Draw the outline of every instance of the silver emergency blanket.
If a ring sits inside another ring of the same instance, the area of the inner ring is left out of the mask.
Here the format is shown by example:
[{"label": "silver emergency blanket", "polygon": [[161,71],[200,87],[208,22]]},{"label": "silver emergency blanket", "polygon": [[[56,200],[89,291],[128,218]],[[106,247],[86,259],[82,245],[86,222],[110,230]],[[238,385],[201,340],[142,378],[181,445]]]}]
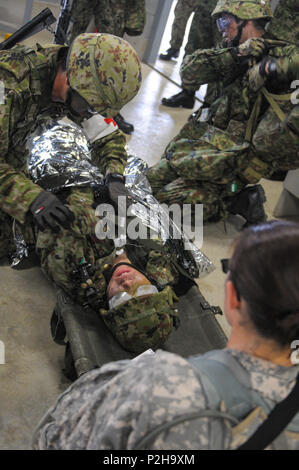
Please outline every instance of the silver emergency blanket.
[{"label": "silver emergency blanket", "polygon": [[124,173],[126,177],[126,185],[134,202],[130,208],[130,215],[134,215],[141,220],[144,225],[148,227],[159,236],[163,243],[168,243],[171,249],[176,255],[179,262],[186,271],[192,276],[198,269],[198,273],[195,277],[203,277],[215,270],[215,266],[203,252],[197,248],[195,244],[187,238],[186,234],[173,222],[168,213],[156,199],[152,194],[151,188],[146,176],[148,169],[147,163],[137,157],[131,156],[128,160]]},{"label": "silver emergency blanket", "polygon": [[[92,165],[88,140],[83,130],[67,118],[58,119],[48,118],[42,118],[37,124],[35,131],[28,137],[26,145],[29,151],[28,164],[29,174],[33,181],[45,189],[56,192],[65,188],[91,185],[103,182],[103,177],[97,168]],[[180,265],[193,277],[203,277],[215,269],[213,263],[187,237],[176,225],[154,197],[149,183],[146,177],[148,169],[147,163],[132,154],[128,160],[124,173],[126,177],[126,186],[133,202],[129,209],[130,216],[134,215],[140,220],[142,224],[151,229],[162,240],[163,244],[168,243],[171,250],[175,255]],[[26,255],[26,248],[20,239],[19,233],[16,246],[17,251],[14,255],[14,263]]]},{"label": "silver emergency blanket", "polygon": [[28,165],[28,172],[33,181],[44,189],[57,192],[64,188],[84,186],[88,186],[93,183],[103,183],[103,177],[98,168],[92,165],[88,140],[82,128],[67,118],[55,118],[41,118],[33,133],[27,137],[26,146],[29,152]]}]

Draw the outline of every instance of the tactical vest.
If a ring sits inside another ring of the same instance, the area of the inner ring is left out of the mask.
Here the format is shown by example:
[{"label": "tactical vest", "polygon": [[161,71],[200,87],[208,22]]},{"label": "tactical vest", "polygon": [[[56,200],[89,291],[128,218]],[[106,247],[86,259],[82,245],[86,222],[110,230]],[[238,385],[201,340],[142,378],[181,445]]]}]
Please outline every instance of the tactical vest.
[{"label": "tactical vest", "polygon": [[[244,368],[226,350],[215,350],[207,353],[203,356],[191,357],[188,361],[203,387],[203,392],[208,401],[208,406],[207,410],[195,411],[181,416],[153,430],[138,442],[134,450],[150,448],[157,436],[178,424],[201,418],[209,418],[220,421],[218,433],[214,431],[210,443],[210,449],[224,449],[222,423],[226,426],[230,433],[229,449],[234,450],[246,442],[249,438],[266,419],[275,404],[264,398],[252,388],[248,371]],[[299,418],[298,413],[288,426],[286,431],[283,432],[266,448],[276,450],[299,449]],[[195,435],[192,442],[197,442]]]}]

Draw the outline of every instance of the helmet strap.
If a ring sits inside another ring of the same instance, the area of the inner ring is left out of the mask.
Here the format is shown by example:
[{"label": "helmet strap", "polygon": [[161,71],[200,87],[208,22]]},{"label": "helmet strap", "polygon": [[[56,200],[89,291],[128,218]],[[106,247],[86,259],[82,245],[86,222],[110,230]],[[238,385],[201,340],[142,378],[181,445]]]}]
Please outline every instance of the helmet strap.
[{"label": "helmet strap", "polygon": [[247,20],[243,20],[238,26],[238,32],[235,38],[230,41],[228,45],[228,47],[238,47],[239,45],[240,40],[242,35],[243,29],[246,25],[248,21]]}]

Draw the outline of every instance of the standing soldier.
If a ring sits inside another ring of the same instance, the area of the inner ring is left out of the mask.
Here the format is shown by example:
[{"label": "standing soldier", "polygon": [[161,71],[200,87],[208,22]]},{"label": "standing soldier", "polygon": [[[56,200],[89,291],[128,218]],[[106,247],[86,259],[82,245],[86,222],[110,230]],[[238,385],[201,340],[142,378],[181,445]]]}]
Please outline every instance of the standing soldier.
[{"label": "standing soldier", "polygon": [[[216,23],[212,19],[211,14],[216,5],[217,0],[197,0],[194,4],[195,13],[191,25],[187,43],[185,49],[185,56],[193,53],[198,49],[207,49],[215,47],[220,41],[221,37],[217,29]],[[191,89],[186,87],[182,79],[182,91],[168,98],[163,98],[161,103],[165,106],[172,107],[182,107],[192,109],[195,102],[195,94],[198,88]],[[205,105],[211,104],[218,95],[221,85],[215,82],[209,85],[205,97]]]},{"label": "standing soldier", "polygon": [[219,98],[207,109],[203,109],[200,115],[186,124],[178,135],[167,147],[160,163],[149,170],[148,177],[156,197],[160,202],[186,204],[203,203],[205,222],[224,218],[230,213],[243,215],[249,224],[265,219],[263,204],[265,200],[262,187],[258,185],[245,188],[248,184],[256,183],[262,178],[269,178],[274,171],[294,169],[299,166],[298,139],[298,107],[291,100],[293,90],[290,85],[298,76],[298,47],[283,41],[268,41],[264,26],[273,17],[269,0],[234,1],[230,0],[219,0],[213,14],[217,21],[218,27],[227,41],[228,48],[199,50],[186,58],[180,70],[185,84],[192,89],[206,83],[223,80],[224,88]]},{"label": "standing soldier", "polygon": [[[145,0],[74,0],[72,10],[72,20],[73,26],[71,34],[71,42],[78,35],[85,32],[93,15],[98,32],[112,34],[121,37],[126,33],[131,36],[141,35],[143,31],[146,19]],[[134,130],[133,125],[126,121],[119,112],[113,117],[121,130],[127,134],[131,134]]]}]

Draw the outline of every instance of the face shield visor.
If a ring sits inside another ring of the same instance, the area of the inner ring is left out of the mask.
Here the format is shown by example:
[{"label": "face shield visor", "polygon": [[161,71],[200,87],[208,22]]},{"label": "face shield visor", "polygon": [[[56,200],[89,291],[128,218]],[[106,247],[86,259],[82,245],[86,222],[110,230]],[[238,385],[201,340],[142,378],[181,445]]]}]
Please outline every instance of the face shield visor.
[{"label": "face shield visor", "polygon": [[227,30],[232,21],[233,21],[234,18],[235,17],[226,15],[221,17],[216,20],[217,27],[219,32],[222,34]]},{"label": "face shield visor", "polygon": [[143,285],[138,287],[134,296],[130,295],[128,292],[124,291],[120,292],[114,296],[109,300],[109,309],[111,310],[128,301],[133,298],[141,297],[142,296],[155,294],[159,292],[156,286],[152,285]]}]

